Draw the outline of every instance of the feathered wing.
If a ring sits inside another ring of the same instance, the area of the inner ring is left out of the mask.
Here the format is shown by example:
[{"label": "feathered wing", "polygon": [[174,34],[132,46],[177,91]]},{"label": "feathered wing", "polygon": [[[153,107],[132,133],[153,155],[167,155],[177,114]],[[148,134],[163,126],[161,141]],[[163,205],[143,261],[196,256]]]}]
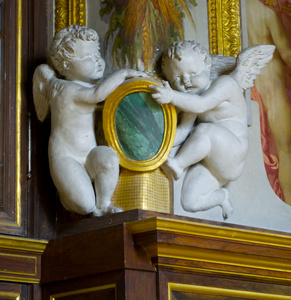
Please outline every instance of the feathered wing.
[{"label": "feathered wing", "polygon": [[56,75],[54,71],[50,66],[46,64],[41,64],[43,65],[38,66],[35,71],[33,77],[33,99],[37,116],[40,121],[44,121],[49,112],[50,106],[50,83],[52,79],[56,78]]},{"label": "feathered wing", "polygon": [[213,81],[222,75],[226,75],[230,73],[235,69],[236,65],[236,59],[235,57],[219,55],[211,55],[211,66],[210,77],[211,81]]},{"label": "feathered wing", "polygon": [[229,75],[235,77],[237,81],[240,85],[243,90],[246,90],[252,87],[256,78],[256,76],[260,74],[262,68],[266,66],[266,65],[272,58],[275,50],[275,46],[271,45],[258,45],[247,48],[239,53],[236,63],[236,67],[234,71]]}]

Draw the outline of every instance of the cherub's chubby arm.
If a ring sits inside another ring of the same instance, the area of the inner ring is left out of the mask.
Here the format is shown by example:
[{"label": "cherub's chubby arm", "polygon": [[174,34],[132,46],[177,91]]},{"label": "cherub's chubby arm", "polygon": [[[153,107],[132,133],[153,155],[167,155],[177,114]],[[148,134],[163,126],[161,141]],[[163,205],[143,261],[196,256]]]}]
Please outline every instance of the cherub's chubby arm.
[{"label": "cherub's chubby arm", "polygon": [[115,89],[127,79],[131,78],[140,77],[148,77],[145,73],[131,69],[124,69],[117,71],[112,74],[102,82],[101,82],[96,91],[96,95],[98,99],[98,102],[101,102],[105,100]]},{"label": "cherub's chubby arm", "polygon": [[214,108],[221,103],[226,100],[227,94],[235,84],[237,89],[240,89],[234,79],[232,79],[228,76],[222,76],[215,80],[212,84],[203,94],[199,95],[188,93],[176,91],[171,88],[168,82],[163,82],[164,86],[162,87],[151,85],[148,87],[152,89],[152,96],[158,103],[163,104],[171,104],[176,107],[185,112],[197,114],[203,113]]},{"label": "cherub's chubby arm", "polygon": [[181,145],[186,139],[192,130],[194,126],[195,121],[197,117],[197,114],[191,113],[181,112],[180,119],[180,121],[177,127],[176,132],[175,138],[173,146],[174,147]]},{"label": "cherub's chubby arm", "polygon": [[128,78],[143,77],[148,77],[145,73],[138,71],[130,69],[124,69],[115,72],[103,81],[94,85],[90,85],[86,84],[86,85],[79,84],[75,82],[70,81],[66,81],[66,92],[70,97],[76,101],[93,104],[96,104],[105,100],[108,96],[110,94],[122,83]]}]

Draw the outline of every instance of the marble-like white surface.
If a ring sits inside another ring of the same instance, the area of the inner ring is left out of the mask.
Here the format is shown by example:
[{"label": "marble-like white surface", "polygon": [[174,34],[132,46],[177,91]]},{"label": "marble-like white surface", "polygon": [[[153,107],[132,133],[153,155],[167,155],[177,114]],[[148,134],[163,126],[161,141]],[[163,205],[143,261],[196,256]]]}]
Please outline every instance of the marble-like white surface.
[{"label": "marble-like white surface", "polygon": [[272,189],[267,178],[264,166],[260,138],[260,131],[259,108],[257,102],[251,101],[252,115],[252,126],[249,127],[249,150],[245,167],[242,176],[237,180],[229,184],[230,198],[233,208],[233,214],[226,221],[222,219],[221,207],[216,207],[205,212],[189,213],[183,210],[180,201],[180,191],[183,178],[174,183],[174,214],[179,215],[234,224],[287,232],[291,232],[291,207],[280,200],[276,195]]}]

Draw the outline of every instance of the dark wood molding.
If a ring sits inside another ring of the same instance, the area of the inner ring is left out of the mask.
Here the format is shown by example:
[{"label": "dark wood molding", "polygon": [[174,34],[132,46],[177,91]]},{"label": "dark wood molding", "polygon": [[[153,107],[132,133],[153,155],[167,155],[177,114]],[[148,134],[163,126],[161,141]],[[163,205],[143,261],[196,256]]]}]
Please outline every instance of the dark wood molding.
[{"label": "dark wood molding", "polygon": [[[182,217],[139,210],[135,210],[100,218],[96,218],[78,221],[69,229],[64,230],[63,235],[56,239],[50,241],[44,254],[42,267],[43,273],[42,280],[46,297],[54,295],[72,295],[76,292],[96,291],[103,286],[114,286],[121,299],[171,299],[167,296],[171,294],[172,299],[180,299],[177,297],[197,297],[197,299],[207,299],[204,294],[211,295],[217,293],[224,299],[234,299],[238,298],[253,299],[277,299],[291,294],[291,238],[290,234],[239,226]],[[145,297],[151,290],[153,294],[150,298]],[[143,287],[143,282],[148,282],[147,288]],[[107,281],[99,281],[105,275]]]}]

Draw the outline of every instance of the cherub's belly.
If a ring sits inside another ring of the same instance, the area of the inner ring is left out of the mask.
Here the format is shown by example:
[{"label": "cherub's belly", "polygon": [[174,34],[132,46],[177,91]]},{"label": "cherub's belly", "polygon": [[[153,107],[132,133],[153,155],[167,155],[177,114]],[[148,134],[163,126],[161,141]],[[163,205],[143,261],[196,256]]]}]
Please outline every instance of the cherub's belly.
[{"label": "cherub's belly", "polygon": [[95,137],[88,136],[76,138],[77,137],[71,137],[65,136],[58,134],[51,134],[49,142],[49,160],[56,158],[65,157],[71,157],[79,161],[80,163],[85,164],[87,156],[92,149],[97,146],[96,142]]}]

